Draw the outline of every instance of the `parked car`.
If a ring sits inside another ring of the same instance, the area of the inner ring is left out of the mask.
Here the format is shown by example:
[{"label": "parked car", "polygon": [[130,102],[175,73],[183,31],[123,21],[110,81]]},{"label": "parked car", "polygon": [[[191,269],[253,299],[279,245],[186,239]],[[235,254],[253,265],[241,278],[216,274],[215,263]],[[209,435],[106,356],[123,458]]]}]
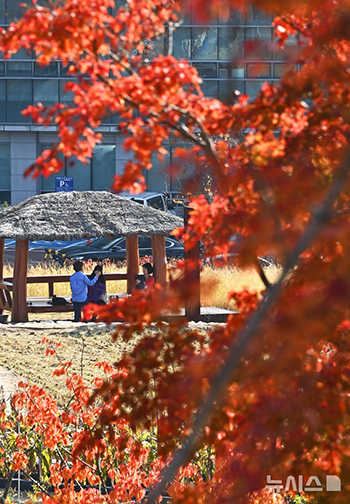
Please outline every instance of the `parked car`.
[{"label": "parked car", "polygon": [[[126,259],[126,238],[120,236],[112,238],[99,238],[88,244],[82,246],[70,247],[65,247],[51,252],[51,257],[61,263],[67,260],[78,260],[85,261],[90,259],[96,261],[107,259],[118,261],[122,261]],[[184,258],[184,246],[178,241],[171,237],[165,237],[165,246],[167,258]],[[151,237],[139,235],[138,238],[139,253],[140,257],[148,256],[152,255],[152,246]]]},{"label": "parked car", "polygon": [[180,217],[183,217],[184,213],[184,207],[185,201],[183,197],[178,196],[174,199],[173,195],[169,193],[165,192],[147,192],[136,194],[131,194],[127,192],[123,192],[118,195],[125,197],[145,206],[149,206],[157,209],[171,213]]},{"label": "parked car", "polygon": [[75,251],[80,251],[89,247],[93,247],[95,243],[97,247],[106,245],[110,242],[109,238],[95,238],[87,240],[70,242],[66,245],[57,248],[53,247],[48,247],[45,249],[46,253],[46,259],[51,259],[55,260],[61,264],[63,264],[67,257],[66,258],[67,254],[70,258],[70,255],[75,253]]},{"label": "parked car", "polygon": [[146,206],[152,207],[159,210],[167,211],[166,201],[164,195],[160,192],[147,192],[136,194],[131,194],[127,192],[123,192],[118,195],[124,197],[143,205]]}]

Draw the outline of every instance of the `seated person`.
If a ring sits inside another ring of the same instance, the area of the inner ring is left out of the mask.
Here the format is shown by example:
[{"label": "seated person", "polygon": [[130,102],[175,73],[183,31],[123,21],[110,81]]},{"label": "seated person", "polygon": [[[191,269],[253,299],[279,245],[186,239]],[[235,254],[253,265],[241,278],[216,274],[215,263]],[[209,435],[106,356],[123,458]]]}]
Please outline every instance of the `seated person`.
[{"label": "seated person", "polygon": [[143,272],[146,278],[145,283],[146,290],[148,290],[154,287],[155,283],[155,279],[152,275],[154,270],[152,265],[148,262],[147,262],[142,266]]},{"label": "seated person", "polygon": [[145,275],[141,274],[139,274],[135,276],[136,282],[136,286],[135,288],[139,290],[142,290],[146,288],[145,282],[146,278]]}]

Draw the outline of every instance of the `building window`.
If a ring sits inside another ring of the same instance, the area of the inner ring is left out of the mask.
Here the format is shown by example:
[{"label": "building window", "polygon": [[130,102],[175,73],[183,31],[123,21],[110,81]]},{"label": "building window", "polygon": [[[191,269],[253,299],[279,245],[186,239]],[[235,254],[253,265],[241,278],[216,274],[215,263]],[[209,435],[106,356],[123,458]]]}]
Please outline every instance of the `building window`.
[{"label": "building window", "polygon": [[7,80],[7,121],[11,123],[24,122],[31,122],[31,118],[23,116],[22,111],[29,106],[32,102],[32,80]]},{"label": "building window", "polygon": [[33,82],[33,94],[34,104],[42,103],[45,107],[51,107],[55,105],[58,101],[58,81],[54,79],[34,79]]},{"label": "building window", "polygon": [[108,190],[111,186],[113,182],[113,178],[115,174],[115,168],[116,164],[115,153],[116,150],[115,145],[99,145],[94,148],[92,160],[91,181],[91,190]]},{"label": "building window", "polygon": [[9,205],[11,202],[11,164],[10,143],[0,143],[0,205],[6,201]]}]

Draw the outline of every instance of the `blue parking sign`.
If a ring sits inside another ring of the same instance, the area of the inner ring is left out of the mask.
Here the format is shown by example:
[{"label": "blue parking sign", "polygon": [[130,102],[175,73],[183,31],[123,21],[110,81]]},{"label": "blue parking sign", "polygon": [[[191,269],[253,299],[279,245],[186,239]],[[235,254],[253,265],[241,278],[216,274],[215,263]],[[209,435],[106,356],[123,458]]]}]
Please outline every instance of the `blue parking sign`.
[{"label": "blue parking sign", "polygon": [[70,177],[56,176],[55,179],[55,191],[58,192],[62,191],[69,192],[74,190],[74,177]]}]

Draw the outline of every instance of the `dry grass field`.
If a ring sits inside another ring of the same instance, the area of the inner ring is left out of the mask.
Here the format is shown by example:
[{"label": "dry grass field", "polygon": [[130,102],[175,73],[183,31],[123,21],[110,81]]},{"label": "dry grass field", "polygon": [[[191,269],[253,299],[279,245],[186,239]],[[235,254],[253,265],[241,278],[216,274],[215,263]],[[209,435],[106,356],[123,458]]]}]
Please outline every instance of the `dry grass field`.
[{"label": "dry grass field", "polygon": [[[234,309],[234,303],[228,301],[228,293],[234,290],[238,291],[247,288],[260,291],[265,288],[258,274],[254,269],[242,270],[236,267],[218,268],[209,266],[205,266],[201,273],[201,302],[202,306],[214,306],[226,309]],[[55,274],[70,275],[74,273],[72,264],[62,267],[58,267],[53,264],[51,266],[44,263],[36,266],[31,266],[28,271],[28,276],[46,275]],[[48,296],[48,286],[45,284],[28,284],[27,289],[27,297],[41,297]],[[109,294],[126,292],[126,281],[109,281],[107,284],[107,291]],[[59,283],[55,285],[55,294],[58,296],[69,296],[71,293],[69,283]],[[265,269],[266,276],[271,283],[275,282],[279,275],[281,269],[275,265]],[[105,273],[126,272],[126,266],[118,267],[111,262],[106,262],[103,267]],[[88,275],[93,271],[94,263],[87,262],[83,272]],[[12,276],[13,272],[13,268],[9,266],[5,266],[4,277]]]},{"label": "dry grass field", "polygon": [[[65,377],[56,377],[51,374],[59,366],[60,362],[73,362],[70,371],[82,374],[86,381],[90,382],[93,377],[100,374],[95,366],[96,362],[106,360],[110,362],[116,361],[123,351],[128,351],[129,346],[118,343],[112,343],[111,338],[112,329],[101,324],[95,325],[82,325],[63,328],[45,327],[41,329],[30,327],[20,327],[8,324],[0,327],[0,366],[9,370],[25,381],[42,386],[47,391],[55,397],[58,403],[62,406],[69,400],[70,396],[65,386]],[[47,344],[42,343],[44,336],[54,343],[49,347],[55,347],[56,343],[61,345],[57,350],[57,356],[46,355]]]},{"label": "dry grass field", "polygon": [[[58,366],[59,362],[72,361],[72,371],[82,373],[86,380],[90,381],[92,377],[98,375],[95,363],[104,360],[114,362],[124,352],[131,348],[117,340],[114,344],[111,340],[111,334],[114,329],[103,324],[84,324],[76,325],[67,323],[65,329],[59,324],[51,323],[35,324],[6,324],[0,325],[0,366],[8,369],[24,379],[42,386],[56,398],[59,404],[63,405],[68,398],[64,383],[64,377],[58,378],[52,376],[53,370]],[[213,268],[205,265],[201,274],[201,302],[203,306],[216,306],[228,309],[235,309],[234,303],[228,301],[228,293],[233,290],[240,290],[246,287],[252,289],[263,290],[263,285],[258,275],[254,270],[244,271],[234,268]],[[72,266],[56,269],[43,265],[30,268],[28,275],[63,274],[73,274]],[[54,314],[30,314],[30,321],[72,320],[74,314],[70,313]],[[42,342],[43,337],[49,338],[54,344],[61,343],[57,356],[45,356],[45,346]],[[38,284],[28,284],[28,296],[48,296],[46,285]],[[107,289],[109,293],[125,291],[126,287],[119,282],[108,282]],[[70,295],[69,284],[56,284],[55,289],[56,295]],[[280,269],[276,267],[270,267],[265,272],[270,281],[274,282],[278,277]],[[104,266],[104,272],[121,271],[115,269],[114,264]],[[12,269],[7,267],[4,276],[12,276]],[[84,269],[87,274],[93,269],[93,265],[89,265]]]}]

